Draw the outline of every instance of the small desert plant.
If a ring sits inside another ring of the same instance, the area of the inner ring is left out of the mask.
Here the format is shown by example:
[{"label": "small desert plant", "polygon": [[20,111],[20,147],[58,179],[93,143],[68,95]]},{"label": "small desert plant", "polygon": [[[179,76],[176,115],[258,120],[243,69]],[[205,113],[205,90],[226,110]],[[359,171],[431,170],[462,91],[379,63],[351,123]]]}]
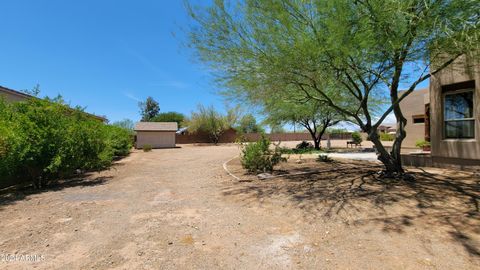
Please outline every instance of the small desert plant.
[{"label": "small desert plant", "polygon": [[425,140],[419,140],[417,141],[416,142],[416,147],[426,150],[430,148],[431,145],[430,142],[429,142]]},{"label": "small desert plant", "polygon": [[316,160],[318,161],[316,162],[325,162],[330,163],[328,162],[333,162],[333,159],[331,158],[327,155],[320,154]]},{"label": "small desert plant", "polygon": [[143,145],[143,151],[146,152],[150,152],[152,149],[152,145],[148,144],[144,144],[146,145]]},{"label": "small desert plant", "polygon": [[393,141],[394,139],[394,135],[392,134],[384,133],[380,133],[380,140],[383,141]]},{"label": "small desert plant", "polygon": [[353,142],[358,143],[356,144],[360,144],[363,140],[361,134],[358,132],[354,132],[351,134]]},{"label": "small desert plant", "polygon": [[242,145],[248,142],[248,140],[244,134],[243,133],[239,133],[235,139],[235,143],[239,145]]},{"label": "small desert plant", "polygon": [[296,145],[296,149],[310,149],[314,147],[311,143],[306,141],[302,141],[302,142]]},{"label": "small desert plant", "polygon": [[243,145],[241,160],[242,166],[246,169],[251,173],[258,173],[270,171],[271,172],[273,170],[274,166],[283,161],[287,161],[282,157],[278,146],[273,150],[270,149],[270,140],[265,136],[263,134],[259,141]]}]

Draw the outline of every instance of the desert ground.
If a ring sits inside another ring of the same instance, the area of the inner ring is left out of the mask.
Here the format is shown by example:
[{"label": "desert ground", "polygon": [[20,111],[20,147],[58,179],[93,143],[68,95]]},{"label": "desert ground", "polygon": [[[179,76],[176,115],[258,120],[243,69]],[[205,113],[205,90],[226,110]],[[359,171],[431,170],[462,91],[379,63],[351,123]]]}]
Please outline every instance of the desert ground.
[{"label": "desert ground", "polygon": [[[480,177],[473,173],[435,169],[410,169],[418,179],[414,182],[398,182],[379,179],[376,173],[382,168],[375,162],[341,160],[329,163],[320,163],[308,158],[298,162],[293,158],[281,165],[272,178],[261,180],[243,171],[238,160],[239,149],[236,145],[202,146],[185,145],[180,148],[154,150],[150,152],[136,151],[116,163],[112,169],[57,184],[49,189],[40,191],[22,190],[4,190],[0,195],[0,269],[365,269],[480,269]],[[224,169],[224,165],[237,179],[228,174]]]}]

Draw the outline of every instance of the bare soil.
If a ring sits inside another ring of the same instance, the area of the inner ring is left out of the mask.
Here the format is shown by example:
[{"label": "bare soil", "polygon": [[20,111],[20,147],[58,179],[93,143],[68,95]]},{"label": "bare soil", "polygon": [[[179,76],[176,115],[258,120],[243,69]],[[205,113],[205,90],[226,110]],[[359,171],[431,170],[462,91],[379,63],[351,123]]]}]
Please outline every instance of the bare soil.
[{"label": "bare soil", "polygon": [[[7,254],[18,254],[9,261],[0,260],[0,268],[7,269],[296,269],[480,269],[480,178],[471,173],[442,170],[411,170],[417,176],[417,182],[395,182],[377,179],[378,164],[354,161],[348,162],[318,163],[310,159],[298,164],[293,159],[282,165],[275,175],[290,174],[266,180],[245,174],[236,158],[228,163],[228,168],[243,180],[235,180],[223,170],[222,163],[239,154],[235,145],[218,146],[185,146],[181,148],[156,150],[147,153],[135,152],[115,165],[111,170],[64,182],[43,191],[12,191],[0,193],[0,259]],[[20,255],[41,255],[41,259],[34,261],[24,261]]]}]

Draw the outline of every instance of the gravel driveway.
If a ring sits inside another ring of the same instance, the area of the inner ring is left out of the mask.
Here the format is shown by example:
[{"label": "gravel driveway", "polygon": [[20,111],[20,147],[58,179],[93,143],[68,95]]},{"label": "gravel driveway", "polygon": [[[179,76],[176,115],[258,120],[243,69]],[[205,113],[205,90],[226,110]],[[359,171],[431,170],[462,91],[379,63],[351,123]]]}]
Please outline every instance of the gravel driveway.
[{"label": "gravel driveway", "polygon": [[[310,269],[361,268],[365,269],[438,268],[432,260],[433,253],[444,258],[441,265],[458,269],[478,263],[474,258],[463,257],[449,258],[449,254],[465,254],[462,247],[442,248],[442,239],[412,231],[409,238],[396,233],[383,232],[380,226],[366,228],[349,224],[340,214],[326,219],[310,215],[300,199],[294,205],[280,196],[262,197],[230,192],[234,182],[222,168],[223,162],[238,154],[238,147],[231,145],[218,146],[183,146],[182,148],[137,152],[122,160],[111,170],[90,176],[88,181],[72,181],[46,192],[32,194],[2,195],[0,203],[1,226],[0,235],[0,268],[8,269],[129,269]],[[415,246],[414,260],[403,261],[402,256],[412,256],[411,246]],[[439,250],[427,249],[432,242],[441,244]],[[417,252],[424,245],[426,251]]]}]

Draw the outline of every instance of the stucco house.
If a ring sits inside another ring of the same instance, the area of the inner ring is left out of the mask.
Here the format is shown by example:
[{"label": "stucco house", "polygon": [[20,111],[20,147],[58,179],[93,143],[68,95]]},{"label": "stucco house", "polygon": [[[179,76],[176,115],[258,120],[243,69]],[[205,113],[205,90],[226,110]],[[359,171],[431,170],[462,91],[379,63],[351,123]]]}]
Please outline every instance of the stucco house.
[{"label": "stucco house", "polygon": [[378,131],[379,133],[390,134],[395,134],[396,131],[395,124],[383,124],[378,127]]},{"label": "stucco house", "polygon": [[472,59],[463,55],[447,68],[432,76],[430,80],[430,128],[431,154],[434,163],[439,162],[468,166],[472,165],[480,166],[480,63],[479,59]]},{"label": "stucco house", "polygon": [[146,144],[154,148],[172,148],[176,146],[176,133],[178,129],[178,124],[175,122],[139,122],[135,125],[136,139],[136,148],[142,149]]},{"label": "stucco house", "polygon": [[1,86],[0,87],[0,97],[4,97],[7,102],[16,102],[23,101],[32,97],[32,96],[29,95],[18,91]]},{"label": "stucco house", "polygon": [[[472,59],[463,55],[446,68],[431,76],[429,88],[414,92],[401,103],[402,110],[409,121],[406,127],[407,136],[406,140],[408,145],[415,139],[423,137],[431,143],[431,152],[427,155],[402,155],[403,160],[406,165],[423,166],[449,167],[451,166],[462,169],[480,169],[480,64],[478,59]],[[422,120],[422,109],[424,118]]]},{"label": "stucco house", "polygon": [[[37,97],[18,91],[8,88],[1,86],[0,87],[0,98],[4,98],[6,102],[20,102],[25,101],[29,99],[36,99]],[[82,112],[86,115],[92,119],[94,119],[103,122],[108,122],[108,120],[104,117],[85,112]]]},{"label": "stucco house", "polygon": [[[412,149],[416,148],[416,142],[420,140],[424,140],[427,133],[425,129],[429,126],[426,122],[427,115],[426,110],[428,106],[429,102],[429,88],[425,88],[416,90],[411,93],[404,99],[400,102],[400,106],[403,114],[407,121],[405,128],[406,133],[406,137],[401,145],[408,151],[412,151]],[[400,96],[402,93],[400,91]]]}]

